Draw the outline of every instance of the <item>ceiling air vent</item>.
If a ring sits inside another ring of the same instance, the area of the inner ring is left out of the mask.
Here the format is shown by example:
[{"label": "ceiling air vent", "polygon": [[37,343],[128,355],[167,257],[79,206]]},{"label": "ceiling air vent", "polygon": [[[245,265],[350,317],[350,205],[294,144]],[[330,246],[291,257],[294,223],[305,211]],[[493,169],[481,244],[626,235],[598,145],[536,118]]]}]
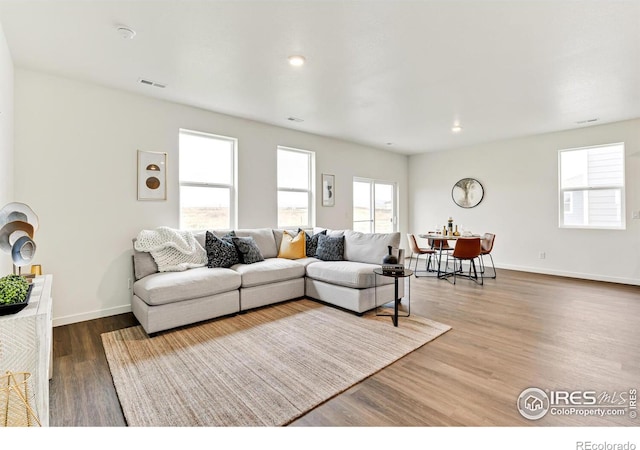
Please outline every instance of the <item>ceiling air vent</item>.
[{"label": "ceiling air vent", "polygon": [[304,120],[299,118],[293,117],[288,117],[287,119],[288,121],[297,122],[303,122]]},{"label": "ceiling air vent", "polygon": [[160,83],[145,79],[140,78],[138,81],[139,83],[150,86],[161,88],[165,88],[166,86],[166,84],[164,84]]},{"label": "ceiling air vent", "polygon": [[590,123],[598,121],[598,118],[593,118],[591,119],[583,120],[575,122],[577,124],[583,124]]}]

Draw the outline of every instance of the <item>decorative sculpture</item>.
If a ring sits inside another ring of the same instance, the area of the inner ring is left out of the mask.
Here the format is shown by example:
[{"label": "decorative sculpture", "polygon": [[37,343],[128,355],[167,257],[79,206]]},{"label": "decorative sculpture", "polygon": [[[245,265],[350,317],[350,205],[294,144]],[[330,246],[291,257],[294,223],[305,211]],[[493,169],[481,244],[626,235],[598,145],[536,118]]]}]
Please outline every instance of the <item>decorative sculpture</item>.
[{"label": "decorative sculpture", "polygon": [[11,254],[14,266],[13,273],[19,275],[21,274],[21,268],[30,264],[35,254],[36,246],[33,237],[39,226],[39,222],[38,217],[29,206],[23,203],[13,202],[4,206],[0,211],[0,249],[5,252]]}]

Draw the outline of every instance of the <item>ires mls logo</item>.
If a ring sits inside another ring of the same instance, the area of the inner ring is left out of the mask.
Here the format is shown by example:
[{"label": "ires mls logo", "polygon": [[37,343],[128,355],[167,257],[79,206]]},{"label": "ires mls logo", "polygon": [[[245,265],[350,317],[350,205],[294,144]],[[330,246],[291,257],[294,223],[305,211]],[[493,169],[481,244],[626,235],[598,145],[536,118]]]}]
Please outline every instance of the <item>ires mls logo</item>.
[{"label": "ires mls logo", "polygon": [[597,393],[594,391],[581,391],[578,390],[574,391],[549,391],[550,401],[552,405],[562,405],[585,406],[597,405]]},{"label": "ires mls logo", "polygon": [[517,407],[522,416],[530,420],[538,420],[546,415],[550,407],[550,401],[548,395],[540,389],[531,387],[533,388],[528,388],[523,391],[518,398]]},{"label": "ires mls logo", "polygon": [[517,400],[517,409],[523,417],[530,420],[538,420],[548,414],[561,416],[565,415],[596,416],[602,417],[609,416],[621,416],[625,415],[634,420],[637,416],[637,389],[618,392],[608,392],[604,391],[600,393],[592,390],[542,390],[533,386],[522,391]]}]

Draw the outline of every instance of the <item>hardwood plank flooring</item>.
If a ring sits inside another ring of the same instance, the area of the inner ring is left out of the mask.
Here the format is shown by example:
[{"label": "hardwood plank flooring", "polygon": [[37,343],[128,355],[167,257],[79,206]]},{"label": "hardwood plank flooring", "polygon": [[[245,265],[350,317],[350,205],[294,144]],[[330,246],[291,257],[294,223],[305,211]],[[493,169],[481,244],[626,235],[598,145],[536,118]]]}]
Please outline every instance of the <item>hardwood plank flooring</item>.
[{"label": "hardwood plank flooring", "polygon": [[[637,324],[640,316],[640,287],[503,270],[498,270],[498,279],[486,279],[484,287],[460,278],[455,286],[447,281],[430,278],[411,278],[411,312],[453,326],[452,330],[308,413],[294,422],[294,426],[639,426],[640,420],[622,416],[591,417],[547,415],[539,421],[530,421],[520,416],[515,405],[521,390],[530,387],[552,390],[592,390],[612,394],[640,388],[640,328]],[[54,328],[54,371],[51,383],[51,426],[121,426],[125,423],[101,344],[100,333],[138,324],[131,313]]]},{"label": "hardwood plank flooring", "polygon": [[53,328],[53,377],[50,383],[50,426],[125,426],[126,424],[113,383],[100,336],[103,333],[136,325],[138,323],[133,314],[129,313]]}]

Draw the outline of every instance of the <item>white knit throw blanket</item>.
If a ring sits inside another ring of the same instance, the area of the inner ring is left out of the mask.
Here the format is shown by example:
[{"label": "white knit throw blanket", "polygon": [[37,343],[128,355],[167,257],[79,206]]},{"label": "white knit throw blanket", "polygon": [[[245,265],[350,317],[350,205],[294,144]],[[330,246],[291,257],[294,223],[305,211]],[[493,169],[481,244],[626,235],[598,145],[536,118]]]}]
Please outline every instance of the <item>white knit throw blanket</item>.
[{"label": "white knit throw blanket", "polygon": [[142,230],[138,235],[134,246],[136,250],[150,253],[154,259],[160,272],[182,271],[192,268],[204,266],[207,262],[207,255],[205,250],[198,242],[192,232],[177,230],[167,227],[160,227],[154,230]]}]

